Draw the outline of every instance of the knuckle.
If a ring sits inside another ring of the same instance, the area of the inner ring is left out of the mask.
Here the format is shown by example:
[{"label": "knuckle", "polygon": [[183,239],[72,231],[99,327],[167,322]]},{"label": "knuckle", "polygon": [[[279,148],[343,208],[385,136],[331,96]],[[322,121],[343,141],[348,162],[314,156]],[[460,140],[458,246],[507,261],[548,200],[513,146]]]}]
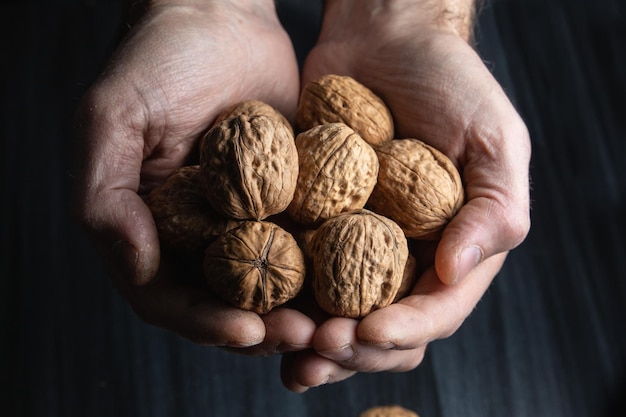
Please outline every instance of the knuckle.
[{"label": "knuckle", "polygon": [[465,320],[464,318],[463,318],[449,325],[444,329],[442,329],[439,335],[440,340],[441,339],[445,339],[450,337],[454,335],[460,328]]},{"label": "knuckle", "polygon": [[416,349],[414,349],[409,352],[408,351],[409,357],[400,361],[398,365],[389,371],[396,372],[406,372],[411,371],[420,366],[423,361],[425,357],[426,346]]},{"label": "knuckle", "polygon": [[504,233],[510,243],[510,250],[520,245],[526,238],[530,230],[531,224],[529,212],[526,210],[519,210],[511,210],[506,222],[504,226]]}]

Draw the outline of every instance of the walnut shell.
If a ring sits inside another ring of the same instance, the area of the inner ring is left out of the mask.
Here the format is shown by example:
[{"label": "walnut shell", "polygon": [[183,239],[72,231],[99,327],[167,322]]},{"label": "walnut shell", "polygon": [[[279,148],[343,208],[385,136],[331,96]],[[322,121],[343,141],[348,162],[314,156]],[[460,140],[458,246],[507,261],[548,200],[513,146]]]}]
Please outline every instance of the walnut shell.
[{"label": "walnut shell", "polygon": [[412,411],[401,406],[397,405],[389,405],[385,406],[381,406],[373,407],[361,413],[358,417],[419,417],[419,415]]},{"label": "walnut shell", "polygon": [[258,100],[250,99],[252,100],[245,100],[227,108],[220,113],[212,125],[214,126],[225,120],[244,115],[248,117],[259,116],[267,116],[271,118],[279,120],[285,124],[293,134],[293,128],[285,116],[269,104],[263,102]]},{"label": "walnut shell", "polygon": [[151,210],[157,229],[161,244],[166,248],[178,251],[192,253],[200,253],[214,240],[229,229],[236,226],[237,222],[224,217],[216,213],[209,203],[203,190],[199,165],[181,167],[175,171],[159,186],[152,190],[146,199],[146,203]]},{"label": "walnut shell", "polygon": [[349,127],[342,123],[334,123],[315,127],[298,135],[296,141],[299,163],[299,174],[293,199],[286,211],[296,221],[305,225],[317,225],[339,213],[364,208],[377,180],[379,162],[374,149]]},{"label": "walnut shell", "polygon": [[359,210],[341,214],[326,221],[318,228],[313,237],[311,251],[313,259],[313,279],[312,286],[317,303],[324,310],[332,315],[355,318],[363,317],[375,310],[389,305],[393,300],[400,286],[408,255],[407,241],[399,227],[391,220],[367,210]]},{"label": "walnut shell", "polygon": [[299,245],[302,250],[306,260],[312,260],[312,253],[311,249],[313,240],[316,230],[314,229],[302,229],[295,237]]},{"label": "walnut shell", "polygon": [[206,250],[203,265],[204,276],[209,287],[218,295],[236,307],[261,314],[265,314],[295,297],[303,287],[306,271],[304,257],[293,236],[274,223],[262,221],[244,221],[237,227],[228,231],[209,246]]},{"label": "walnut shell", "polygon": [[394,303],[407,296],[410,295],[417,281],[417,262],[416,257],[409,253],[405,266],[402,277],[401,283],[395,297],[394,298],[393,303]]},{"label": "walnut shell", "polygon": [[293,198],[298,174],[298,157],[293,134],[283,122],[276,118],[265,116],[248,116],[244,114],[224,121],[208,131],[202,141],[200,153],[200,165],[210,203],[220,213],[228,217],[244,220],[262,220],[271,215],[284,211]]},{"label": "walnut shell", "polygon": [[397,222],[408,238],[433,239],[438,237],[441,231],[455,215],[464,202],[464,191],[459,172],[449,158],[433,147],[417,139],[395,139],[376,148],[380,166],[377,183],[367,204],[370,209]]},{"label": "walnut shell", "polygon": [[375,145],[391,140],[394,136],[394,127],[392,115],[384,102],[368,88],[351,77],[329,74],[309,83],[302,91],[296,115],[296,124],[300,130],[307,130],[319,125],[337,122],[342,122],[349,126],[370,144]]}]

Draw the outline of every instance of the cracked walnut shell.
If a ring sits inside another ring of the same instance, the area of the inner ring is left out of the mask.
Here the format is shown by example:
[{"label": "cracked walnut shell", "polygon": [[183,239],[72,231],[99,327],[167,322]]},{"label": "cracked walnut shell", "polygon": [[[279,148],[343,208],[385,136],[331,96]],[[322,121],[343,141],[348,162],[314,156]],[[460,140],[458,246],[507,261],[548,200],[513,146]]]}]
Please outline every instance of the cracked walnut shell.
[{"label": "cracked walnut shell", "polygon": [[307,130],[316,126],[331,123],[340,122],[349,126],[371,145],[376,145],[394,139],[394,125],[391,113],[382,99],[368,88],[351,77],[329,74],[307,84],[302,91],[296,115],[296,124],[302,130]]},{"label": "cracked walnut shell", "polygon": [[200,153],[200,164],[210,202],[218,212],[228,217],[243,220],[263,220],[269,216],[284,211],[293,198],[298,174],[298,158],[294,137],[290,129],[279,119],[262,115],[252,116],[242,114],[230,119],[226,119],[208,131],[202,141]]},{"label": "cracked walnut shell", "polygon": [[464,202],[464,190],[459,172],[448,157],[433,147],[417,139],[397,139],[381,145],[376,148],[380,166],[377,183],[367,204],[372,210],[395,221],[403,230],[407,237],[426,240],[437,238],[442,230],[456,214]]},{"label": "cracked walnut shell", "polygon": [[353,318],[363,317],[375,310],[391,304],[400,288],[408,256],[408,248],[407,241],[401,229],[391,220],[365,209],[341,214],[326,221],[317,229],[313,237],[311,248],[311,255],[313,259],[313,290],[317,302],[322,309],[332,315]]},{"label": "cracked walnut shell", "polygon": [[265,314],[295,297],[303,286],[306,272],[304,256],[292,235],[274,223],[262,221],[244,221],[237,227],[228,231],[209,246],[206,250],[203,265],[205,279],[211,289],[219,296],[236,307],[261,314]]},{"label": "cracked walnut shell", "polygon": [[305,225],[317,225],[339,213],[363,208],[376,184],[379,164],[374,149],[349,127],[342,123],[334,123],[315,127],[298,135],[296,141],[299,163],[299,174],[293,199],[286,211],[296,221]]}]

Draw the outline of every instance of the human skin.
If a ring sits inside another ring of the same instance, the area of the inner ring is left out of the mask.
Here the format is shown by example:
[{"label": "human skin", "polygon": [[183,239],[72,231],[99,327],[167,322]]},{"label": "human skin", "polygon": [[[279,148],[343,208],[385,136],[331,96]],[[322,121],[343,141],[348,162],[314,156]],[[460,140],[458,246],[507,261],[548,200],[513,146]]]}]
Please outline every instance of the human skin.
[{"label": "human skin", "polygon": [[267,354],[310,346],[315,325],[309,317],[295,310],[279,309],[264,317],[229,306],[179,277],[190,272],[161,256],[156,228],[150,212],[143,199],[147,193],[177,168],[197,158],[196,146],[201,135],[222,110],[245,99],[254,98],[270,104],[290,118],[294,117],[299,91],[298,66],[291,42],[278,20],[273,0],[204,1],[151,1],[113,55],[103,73],[85,95],[77,112],[77,170],[73,205],[75,214],[110,270],[114,284],[139,316],[147,322],[170,330],[203,345],[236,348],[256,346],[244,352],[252,354]]},{"label": "human skin", "polygon": [[469,315],[501,268],[507,253],[524,240],[530,227],[529,204],[529,181],[530,139],[525,125],[503,91],[469,43],[474,5],[472,1],[408,0],[327,0],[319,42],[307,58],[302,73],[303,85],[326,73],[349,75],[370,88],[386,102],[394,117],[397,137],[416,137],[443,151],[460,169],[466,193],[466,203],[444,231],[424,266],[424,270],[411,294],[397,303],[374,312],[360,321],[344,318],[331,318],[320,325],[314,336],[313,350],[285,355],[282,376],[284,385],[299,393],[310,387],[342,380],[358,372],[407,371],[420,365],[428,342],[452,335]]},{"label": "human skin", "polygon": [[[220,347],[250,355],[284,354],[280,374],[286,387],[298,393],[317,385],[343,380],[357,372],[404,371],[418,366],[430,341],[452,335],[475,306],[499,270],[507,252],[522,241],[529,229],[528,186],[529,139],[525,126],[504,93],[469,44],[472,3],[467,1],[327,0],[320,40],[311,52],[300,76],[291,42],[279,23],[272,0],[162,0],[150,2],[113,56],[108,66],[84,97],[77,113],[77,163],[74,205],[75,214],[109,268],[115,286],[144,321],[170,330],[199,344]],[[418,137],[443,151],[459,166],[468,201],[432,248],[424,248],[424,271],[410,296],[361,320],[322,317],[313,307],[279,308],[263,317],[229,306],[180,278],[189,272],[161,255],[156,228],[143,197],[175,169],[198,158],[194,150],[199,138],[221,110],[249,97],[267,102],[293,120],[302,80],[303,84],[325,73],[349,74],[379,94],[391,108],[399,137]],[[461,257],[463,247],[475,249]]]}]

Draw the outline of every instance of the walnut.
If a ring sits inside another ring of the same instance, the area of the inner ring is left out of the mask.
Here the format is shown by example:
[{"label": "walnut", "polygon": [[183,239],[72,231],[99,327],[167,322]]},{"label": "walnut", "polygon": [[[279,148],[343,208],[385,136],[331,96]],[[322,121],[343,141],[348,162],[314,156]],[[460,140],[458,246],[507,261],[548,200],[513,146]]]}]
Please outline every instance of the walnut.
[{"label": "walnut", "polygon": [[417,262],[416,257],[409,253],[404,269],[400,286],[393,300],[393,304],[394,303],[407,296],[410,295],[417,281]]},{"label": "walnut", "polygon": [[203,190],[199,165],[181,167],[175,171],[159,186],[152,190],[146,199],[146,203],[151,210],[157,229],[161,244],[166,248],[182,252],[195,253],[200,253],[215,239],[230,228],[236,226],[237,222],[224,217],[216,213],[209,203]]},{"label": "walnut", "polygon": [[303,90],[300,99],[296,115],[296,123],[299,129],[307,130],[316,126],[336,122],[342,122],[349,126],[370,144],[375,145],[391,140],[394,136],[394,127],[392,115],[383,101],[368,88],[349,76],[341,76],[332,74],[323,76],[318,79],[307,84]]},{"label": "walnut", "polygon": [[358,417],[419,417],[419,415],[412,411],[401,406],[397,405],[389,405],[383,406],[373,407],[361,413]]},{"label": "walnut", "polygon": [[267,116],[274,119],[279,120],[285,124],[293,134],[293,128],[285,116],[270,105],[261,101],[255,100],[245,100],[234,105],[222,111],[218,116],[214,122],[214,126],[225,120],[244,115],[248,117],[259,116]]},{"label": "walnut", "polygon": [[332,315],[355,318],[363,317],[375,310],[389,305],[393,300],[400,286],[408,255],[407,241],[401,230],[393,221],[370,211],[364,209],[338,215],[324,222],[314,234],[311,249],[313,261],[313,290],[317,302],[322,309]]},{"label": "walnut", "polygon": [[314,229],[303,229],[296,235],[294,235],[299,245],[302,250],[306,260],[312,260],[312,254],[311,250],[313,238],[315,234],[316,230]]},{"label": "walnut", "polygon": [[304,257],[293,236],[274,223],[263,221],[244,221],[239,226],[226,232],[207,248],[203,263],[204,277],[210,289],[226,301],[239,308],[261,314],[265,314],[295,297],[302,288],[306,273]]},{"label": "walnut", "polygon": [[349,127],[342,123],[334,123],[315,127],[298,135],[296,141],[299,163],[299,174],[293,199],[286,212],[299,223],[312,226],[317,225],[342,212],[363,208],[375,185],[378,173],[378,159],[372,147]]},{"label": "walnut", "polygon": [[367,204],[370,209],[397,222],[409,238],[436,239],[447,223],[452,219],[463,204],[464,192],[459,172],[451,160],[438,150],[417,139],[397,139],[383,144],[376,148],[380,166],[377,183]]},{"label": "walnut", "polygon": [[279,119],[262,115],[250,116],[244,114],[223,121],[208,131],[202,141],[200,153],[200,165],[210,202],[217,211],[228,217],[244,220],[262,220],[271,215],[282,212],[292,200],[298,175],[298,158],[294,137],[289,128]]}]

